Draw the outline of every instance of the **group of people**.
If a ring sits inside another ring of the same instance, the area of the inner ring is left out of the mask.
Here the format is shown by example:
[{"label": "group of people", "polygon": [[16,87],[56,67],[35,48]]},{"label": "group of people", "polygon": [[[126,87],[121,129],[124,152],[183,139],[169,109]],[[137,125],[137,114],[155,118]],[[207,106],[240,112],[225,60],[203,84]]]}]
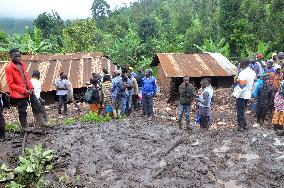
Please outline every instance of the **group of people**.
[{"label": "group of people", "polygon": [[[141,69],[137,75],[131,66],[122,71],[118,70],[111,76],[105,68],[103,71],[104,75],[93,73],[89,83],[87,83],[89,87],[85,95],[85,101],[90,104],[90,110],[97,113],[105,112],[115,118],[128,115],[132,112],[139,110],[142,106],[144,116],[152,119],[154,114],[153,105],[153,97],[155,97],[157,92],[157,84],[151,69],[147,69],[144,73]],[[26,69],[26,65],[21,60],[21,56],[20,52],[17,48],[13,48],[9,52],[11,60],[5,70],[8,89],[9,88],[10,102],[12,106],[16,106],[18,110],[19,122],[23,130],[28,132],[32,130],[27,121],[27,108],[30,104],[34,117],[35,123],[41,126],[47,126],[48,120],[45,108],[44,106],[45,102],[40,96],[41,90],[40,73],[38,70],[34,70],[31,79],[29,79]],[[67,103],[73,100],[73,92],[71,83],[64,72],[60,72],[59,79],[54,82],[56,90],[56,94],[58,101],[58,114],[67,115],[68,112]],[[5,138],[5,120],[3,114],[3,98],[4,93],[0,84],[0,138]]]},{"label": "group of people", "polygon": [[[248,130],[248,126],[245,115],[246,109],[250,101],[253,100],[252,105],[252,110],[254,111],[256,118],[256,126],[263,126],[264,123],[267,117],[267,113],[272,114],[272,120],[268,121],[281,136],[284,132],[279,130],[284,130],[284,52],[279,52],[278,54],[274,53],[272,55],[272,59],[268,60],[264,60],[263,54],[257,54],[250,59],[246,59],[241,61],[238,66],[238,73],[235,78],[234,90],[233,95],[236,99],[237,123],[237,130],[240,131]],[[180,97],[179,101],[178,120],[179,127],[181,128],[183,114],[186,114],[186,124],[188,129],[191,129],[190,124],[190,114],[192,103],[195,100],[198,108],[196,119],[196,123],[200,124],[200,128],[204,128],[208,129],[212,119],[210,113],[210,108],[214,93],[209,78],[205,78],[201,80],[201,87],[196,96],[194,86],[189,81],[189,77],[184,77],[183,82],[179,87],[179,93]]]},{"label": "group of people", "polygon": [[[272,59],[267,61],[262,60],[263,56],[259,54],[249,60],[242,60],[239,65],[233,95],[236,99],[237,119],[238,131],[248,130],[245,115],[246,108],[250,99],[254,99],[252,107],[255,112],[257,123],[262,126],[269,112],[273,115],[272,122],[273,126],[276,130],[283,129],[284,125],[284,53],[281,52],[277,54],[273,54]],[[157,93],[157,83],[155,78],[151,69],[139,70],[137,75],[130,66],[125,69],[116,70],[112,75],[104,68],[102,74],[93,73],[89,83],[85,83],[89,86],[84,96],[85,102],[89,103],[91,111],[99,114],[104,113],[115,118],[128,115],[133,112],[141,109],[145,118],[152,119],[154,115],[153,104],[153,99]],[[9,64],[6,68],[6,79],[9,90],[11,104],[17,106],[19,117],[19,123],[24,131],[31,131],[27,121],[27,108],[30,103],[34,116],[35,122],[41,126],[46,126],[48,121],[44,105],[45,101],[41,99],[40,95],[41,91],[40,72],[34,69],[31,80],[28,77],[25,64],[20,59],[21,55],[19,50],[15,48],[9,51],[11,59]],[[190,121],[190,113],[193,101],[196,101],[198,109],[196,119],[201,128],[208,129],[212,120],[210,110],[214,92],[209,78],[202,79],[200,83],[201,87],[196,95],[194,86],[189,81],[189,77],[184,77],[183,82],[179,87],[178,125],[182,129],[182,120],[184,113],[186,118],[186,127],[191,130]],[[67,104],[73,97],[72,85],[65,74],[61,72],[58,79],[54,83],[58,100],[58,114],[62,114],[62,106],[64,115],[68,114]],[[6,137],[4,128],[5,122],[1,106],[3,106],[3,91],[0,95],[0,138]],[[1,84],[0,89],[2,91]]]},{"label": "group of people", "polygon": [[267,113],[269,113],[273,116],[271,122],[275,130],[283,129],[284,125],[284,53],[280,51],[277,55],[275,52],[272,56],[272,59],[264,61],[262,54],[258,54],[250,60],[242,60],[238,67],[238,74],[236,78],[236,84],[233,95],[236,99],[237,118],[238,130],[241,131],[248,129],[245,114],[246,109],[250,100],[253,99],[252,109],[255,113],[258,126],[262,126],[267,118]]},{"label": "group of people", "polygon": [[106,69],[103,69],[103,75],[93,73],[92,77],[88,83],[89,87],[85,95],[85,101],[90,104],[90,109],[94,112],[100,113],[103,111],[109,115],[115,118],[128,115],[134,111],[138,111],[142,107],[143,114],[150,119],[152,119],[154,114],[153,107],[153,97],[155,97],[157,92],[157,84],[151,69],[146,69],[144,73],[141,69],[137,75],[134,71],[133,73],[133,68],[129,66],[128,68],[121,70],[116,70],[112,76]]}]

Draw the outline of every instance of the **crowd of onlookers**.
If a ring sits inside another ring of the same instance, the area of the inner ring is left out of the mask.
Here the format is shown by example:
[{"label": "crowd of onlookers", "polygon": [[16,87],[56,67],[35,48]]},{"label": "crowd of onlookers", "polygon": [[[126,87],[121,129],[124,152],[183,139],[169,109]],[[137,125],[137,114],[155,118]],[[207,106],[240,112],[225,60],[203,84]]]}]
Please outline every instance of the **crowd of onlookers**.
[{"label": "crowd of onlookers", "polygon": [[[155,97],[157,92],[157,84],[151,69],[146,69],[145,72],[140,69],[137,75],[134,71],[132,67],[128,67],[122,70],[118,69],[111,76],[107,69],[103,69],[103,74],[93,73],[89,83],[87,81],[88,88],[83,99],[90,105],[90,110],[96,113],[108,115],[117,118],[129,115],[133,111],[137,111],[142,108],[143,113],[145,117],[152,119],[154,114],[153,105],[153,97]],[[48,125],[48,120],[44,105],[45,101],[40,96],[41,90],[40,73],[38,70],[34,70],[31,79],[29,79],[26,70],[26,66],[21,60],[21,55],[19,50],[15,48],[10,50],[11,61],[5,70],[6,74],[6,80],[10,96],[10,104],[17,107],[19,116],[19,122],[23,131],[30,131],[32,130],[27,121],[27,108],[29,104],[31,106],[35,121],[35,123],[41,126],[45,126]],[[73,94],[72,85],[64,72],[60,72],[59,79],[54,82],[56,90],[56,94],[58,101],[58,114],[68,115],[68,109],[67,102],[73,100]],[[4,93],[0,96],[0,136],[1,138],[5,137],[5,121],[3,115],[3,99],[1,97]]]},{"label": "crowd of onlookers", "polygon": [[253,99],[252,109],[255,113],[258,126],[262,126],[267,118],[267,113],[273,114],[272,121],[269,118],[268,123],[273,125],[275,130],[283,129],[284,123],[284,52],[279,52],[278,54],[274,53],[272,54],[272,58],[268,60],[264,60],[262,54],[258,54],[251,59],[243,60],[240,63],[238,67],[238,74],[236,78],[236,84],[233,95],[236,99],[237,119],[238,126],[238,130],[240,131],[248,129],[246,120],[245,115],[245,111],[249,100]]},{"label": "crowd of onlookers", "polygon": [[[277,54],[273,54],[271,60],[264,60],[262,54],[257,54],[253,58],[241,61],[238,67],[238,73],[235,79],[235,85],[233,95],[236,99],[237,119],[238,131],[248,130],[245,112],[249,101],[253,98],[253,102],[252,107],[255,113],[257,122],[259,126],[263,125],[268,113],[273,114],[272,123],[275,130],[283,129],[284,123],[284,53],[280,52]],[[157,93],[157,83],[155,78],[151,69],[141,70],[136,74],[131,66],[122,69],[118,69],[111,75],[107,69],[103,69],[102,73],[93,73],[89,82],[86,83],[88,88],[84,96],[84,101],[89,104],[90,110],[96,113],[110,116],[116,118],[127,116],[132,112],[141,110],[145,118],[152,120],[154,115],[153,104],[153,99]],[[48,120],[44,105],[45,101],[40,96],[41,91],[40,72],[34,69],[31,80],[28,77],[25,64],[21,60],[21,55],[18,49],[10,49],[11,60],[9,64],[6,68],[6,79],[9,90],[10,98],[10,103],[18,108],[19,122],[24,131],[31,131],[27,121],[27,106],[31,105],[32,110],[36,124],[43,126],[48,125]],[[185,113],[186,120],[186,128],[191,130],[190,121],[190,114],[193,101],[196,101],[197,106],[196,123],[200,124],[200,128],[208,129],[212,120],[210,110],[214,92],[209,78],[202,79],[200,83],[201,87],[196,94],[194,86],[189,81],[189,77],[184,77],[183,82],[179,87],[178,125],[182,129],[182,118]],[[68,115],[68,101],[73,101],[73,95],[72,84],[68,79],[64,72],[60,72],[59,79],[54,82],[56,90],[56,94],[58,101],[58,114]],[[4,103],[4,92],[0,96],[0,138],[5,137],[5,121],[3,116],[2,107]]]}]

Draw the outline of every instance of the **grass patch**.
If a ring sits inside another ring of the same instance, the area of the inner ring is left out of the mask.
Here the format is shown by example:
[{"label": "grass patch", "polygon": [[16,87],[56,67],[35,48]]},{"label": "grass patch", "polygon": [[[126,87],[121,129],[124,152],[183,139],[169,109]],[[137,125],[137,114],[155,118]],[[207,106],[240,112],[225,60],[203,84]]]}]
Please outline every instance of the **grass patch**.
[{"label": "grass patch", "polygon": [[80,118],[80,121],[87,123],[86,122],[100,123],[104,122],[108,122],[112,120],[111,117],[107,116],[109,115],[105,116],[101,116],[96,113],[92,112],[89,112],[87,113]]},{"label": "grass patch", "polygon": [[20,130],[20,126],[18,124],[14,123],[7,123],[5,126],[5,131],[11,133],[15,132],[19,130]]},{"label": "grass patch", "polygon": [[76,120],[74,119],[76,118],[70,117],[64,120],[64,122],[65,125],[71,125],[75,124]]}]

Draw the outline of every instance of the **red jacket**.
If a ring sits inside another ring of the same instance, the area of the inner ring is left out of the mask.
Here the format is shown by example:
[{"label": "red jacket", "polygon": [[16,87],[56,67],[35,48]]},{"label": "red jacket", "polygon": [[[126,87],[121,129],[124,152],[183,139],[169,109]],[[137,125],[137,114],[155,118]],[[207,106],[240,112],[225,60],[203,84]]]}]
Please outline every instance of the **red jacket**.
[{"label": "red jacket", "polygon": [[[11,60],[8,66],[7,66],[5,70],[6,74],[6,78],[7,84],[9,88],[10,96],[12,98],[25,98],[29,96],[25,94],[26,90],[27,90],[23,80],[21,76],[21,74],[16,64],[14,64]],[[26,81],[28,86],[28,90],[32,90],[33,88],[33,86],[28,77],[26,70],[26,65],[22,62],[19,63],[23,66],[22,67]]]}]

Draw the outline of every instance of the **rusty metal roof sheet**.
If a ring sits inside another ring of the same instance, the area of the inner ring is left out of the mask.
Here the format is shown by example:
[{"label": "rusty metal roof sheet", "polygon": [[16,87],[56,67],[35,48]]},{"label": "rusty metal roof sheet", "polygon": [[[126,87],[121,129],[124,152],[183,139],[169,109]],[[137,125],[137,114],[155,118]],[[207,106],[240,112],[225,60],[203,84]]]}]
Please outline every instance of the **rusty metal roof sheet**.
[{"label": "rusty metal roof sheet", "polygon": [[188,54],[162,53],[158,53],[155,57],[151,65],[152,66],[156,66],[160,63],[163,70],[167,78],[168,77],[182,77],[186,76],[193,77],[200,77],[229,76],[234,76],[237,72],[237,67],[231,63],[228,59],[221,54],[217,53],[210,53]]},{"label": "rusty metal roof sheet", "polygon": [[[60,72],[65,72],[72,84],[73,88],[79,88],[86,87],[85,83],[89,81],[92,73],[101,73],[103,68],[105,68],[112,72],[115,70],[115,66],[108,58],[104,57],[102,53],[80,53],[78,54],[54,55],[35,55],[29,56],[23,55],[22,60],[26,65],[29,78],[31,77],[33,70],[39,70],[41,74],[42,91],[50,91],[55,90],[54,83],[59,77]],[[0,62],[0,80],[2,84],[4,91],[8,91],[6,83],[5,73],[5,69],[9,62]]]}]

